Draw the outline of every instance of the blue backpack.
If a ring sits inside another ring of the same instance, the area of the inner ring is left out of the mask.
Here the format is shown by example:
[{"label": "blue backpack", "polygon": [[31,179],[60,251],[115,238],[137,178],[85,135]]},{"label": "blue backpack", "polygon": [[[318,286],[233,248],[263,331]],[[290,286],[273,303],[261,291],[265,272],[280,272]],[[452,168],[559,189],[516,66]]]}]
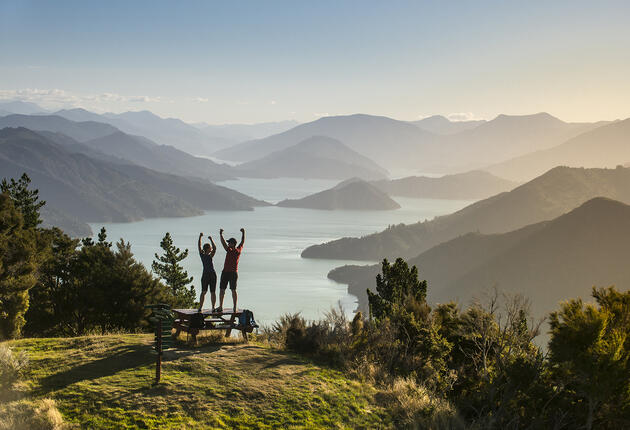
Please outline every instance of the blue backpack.
[{"label": "blue backpack", "polygon": [[257,328],[259,327],[255,320],[254,321],[254,316],[252,311],[245,309],[245,311],[244,309],[239,317],[239,326],[243,327],[252,328]]}]

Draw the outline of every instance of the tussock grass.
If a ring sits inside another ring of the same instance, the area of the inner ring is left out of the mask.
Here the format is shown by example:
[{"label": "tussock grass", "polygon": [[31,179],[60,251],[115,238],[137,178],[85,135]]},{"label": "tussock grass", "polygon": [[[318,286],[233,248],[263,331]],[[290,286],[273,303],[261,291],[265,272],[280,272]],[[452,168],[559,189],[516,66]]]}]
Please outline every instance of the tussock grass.
[{"label": "tussock grass", "polygon": [[[53,399],[66,424],[89,428],[389,428],[393,426],[390,414],[376,400],[378,391],[370,384],[348,378],[338,371],[316,365],[292,353],[276,350],[253,343],[245,344],[235,339],[210,336],[200,337],[195,348],[179,342],[177,349],[164,352],[162,382],[157,385],[153,384],[155,355],[151,351],[152,335],[118,334],[113,335],[61,338],[24,339],[8,342],[15,351],[26,351],[31,363],[23,377],[34,412],[39,407],[33,403]],[[55,415],[42,409],[41,414]]]}]

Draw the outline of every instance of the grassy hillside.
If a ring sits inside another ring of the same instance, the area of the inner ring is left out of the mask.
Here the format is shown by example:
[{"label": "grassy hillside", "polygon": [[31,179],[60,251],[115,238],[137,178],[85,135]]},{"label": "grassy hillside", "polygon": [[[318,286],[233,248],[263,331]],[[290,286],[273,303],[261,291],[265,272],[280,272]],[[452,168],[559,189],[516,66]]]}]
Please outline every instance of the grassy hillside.
[{"label": "grassy hillside", "polygon": [[23,389],[34,398],[53,398],[65,421],[86,428],[240,428],[391,428],[391,417],[376,403],[377,391],[370,385],[348,379],[338,372],[312,364],[289,353],[275,351],[255,344],[226,343],[190,348],[182,344],[176,349],[165,353],[162,382],[157,386],[153,384],[155,355],[151,353],[152,335],[126,335],[68,338],[24,339],[7,343],[17,351],[26,351],[31,361]]}]

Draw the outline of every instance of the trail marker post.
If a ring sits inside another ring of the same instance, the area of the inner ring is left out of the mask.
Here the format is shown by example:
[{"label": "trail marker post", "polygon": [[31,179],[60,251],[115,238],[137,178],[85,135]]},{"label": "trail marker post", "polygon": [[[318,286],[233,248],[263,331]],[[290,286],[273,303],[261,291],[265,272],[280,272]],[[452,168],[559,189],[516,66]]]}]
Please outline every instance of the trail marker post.
[{"label": "trail marker post", "polygon": [[149,319],[155,326],[154,348],[157,354],[156,363],[156,373],[155,384],[159,383],[161,378],[161,370],[163,350],[171,348],[173,343],[173,339],[171,333],[174,321],[174,317],[169,305],[165,304],[158,304],[154,305],[147,305],[146,308],[151,309],[152,313]]}]

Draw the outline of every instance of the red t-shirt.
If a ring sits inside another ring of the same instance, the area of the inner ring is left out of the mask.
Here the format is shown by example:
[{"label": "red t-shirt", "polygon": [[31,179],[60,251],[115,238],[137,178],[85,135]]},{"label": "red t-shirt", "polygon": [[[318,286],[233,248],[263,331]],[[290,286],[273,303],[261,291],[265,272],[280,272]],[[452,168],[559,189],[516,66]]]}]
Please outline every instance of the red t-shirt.
[{"label": "red t-shirt", "polygon": [[237,272],[239,259],[242,251],[242,246],[234,247],[228,247],[226,254],[223,271],[226,272]]}]

